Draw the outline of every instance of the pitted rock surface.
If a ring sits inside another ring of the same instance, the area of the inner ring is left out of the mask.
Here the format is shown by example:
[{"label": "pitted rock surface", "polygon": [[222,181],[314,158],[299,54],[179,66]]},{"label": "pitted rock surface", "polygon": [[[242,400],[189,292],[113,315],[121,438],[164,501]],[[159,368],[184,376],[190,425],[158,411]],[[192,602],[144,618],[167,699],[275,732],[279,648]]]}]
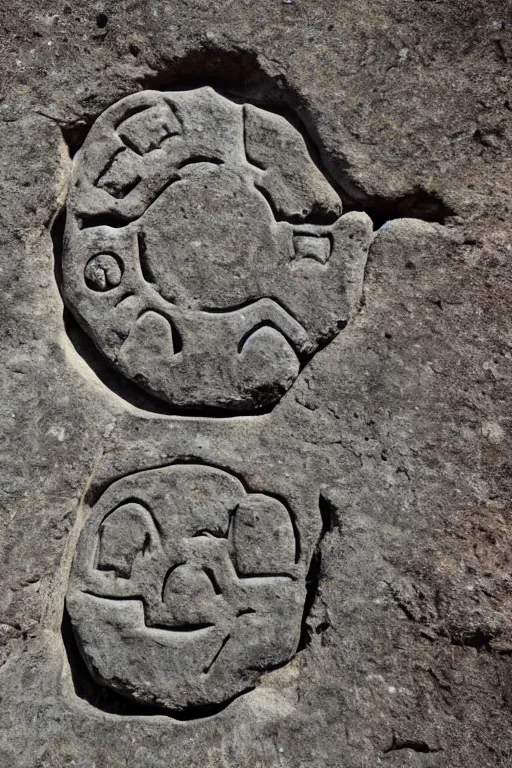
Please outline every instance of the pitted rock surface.
[{"label": "pitted rock surface", "polygon": [[311,158],[303,136],[285,118],[251,105],[235,104],[210,88],[164,94],[151,90],[127,97],[105,111],[95,124],[74,161],[73,182],[69,195],[62,271],[65,300],[107,361],[132,381],[175,408],[195,411],[203,408],[252,413],[276,403],[295,381],[302,364],[337,334],[358,306],[372,228],[370,219],[364,213],[341,214],[341,200]]},{"label": "pitted rock surface", "polygon": [[227,472],[210,467],[190,464],[140,472],[114,482],[97,502],[81,534],[66,601],[80,650],[95,680],[139,702],[176,710],[222,704],[253,685],[261,674],[290,660],[298,646],[306,592],[305,577],[307,568],[290,513],[281,501],[262,493],[247,493],[239,480]]}]

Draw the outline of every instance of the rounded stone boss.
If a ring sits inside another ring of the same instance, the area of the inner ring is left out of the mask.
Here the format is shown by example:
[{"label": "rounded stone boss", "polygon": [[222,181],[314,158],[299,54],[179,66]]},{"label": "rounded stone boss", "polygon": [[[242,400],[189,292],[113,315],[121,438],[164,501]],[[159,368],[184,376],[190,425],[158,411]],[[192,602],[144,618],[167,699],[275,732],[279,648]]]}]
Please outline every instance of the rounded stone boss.
[{"label": "rounded stone boss", "polygon": [[273,406],[291,386],[304,363],[339,332],[360,300],[364,268],[372,232],[371,221],[364,213],[341,214],[341,199],[314,162],[302,135],[286,118],[251,105],[235,103],[207,87],[189,91],[169,92],[146,91],[120,100],[99,117],[73,161],[73,177],[67,201],[62,270],[64,300],[108,363],[133,382],[176,409],[195,411],[206,408],[249,413]]},{"label": "rounded stone boss", "polygon": [[96,503],[81,533],[71,573],[66,603],[79,649],[95,681],[135,701],[177,711],[223,704],[252,687],[262,674],[290,660],[298,648],[306,591],[306,575],[314,545],[309,532],[301,542],[293,514],[283,501],[264,493],[250,493],[236,477],[222,469],[196,464],[180,464],[138,472],[113,482]]}]

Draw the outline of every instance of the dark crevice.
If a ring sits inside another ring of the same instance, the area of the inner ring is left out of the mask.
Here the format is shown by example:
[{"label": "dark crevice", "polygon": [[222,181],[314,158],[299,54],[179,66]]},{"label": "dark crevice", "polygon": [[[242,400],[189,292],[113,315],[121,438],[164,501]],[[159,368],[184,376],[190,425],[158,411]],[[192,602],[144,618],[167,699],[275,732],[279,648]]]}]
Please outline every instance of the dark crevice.
[{"label": "dark crevice", "polygon": [[331,501],[321,494],[320,493],[319,502],[319,506],[322,523],[322,528],[321,537],[323,538],[325,534],[331,532],[339,523],[335,510],[335,505],[333,505]]},{"label": "dark crevice", "polygon": [[483,650],[487,651],[491,650],[490,642],[496,638],[496,633],[480,627],[474,630],[463,630],[457,633],[453,632],[450,636],[450,641],[452,645],[475,648],[480,651]]},{"label": "dark crevice", "polygon": [[312,558],[306,578],[306,596],[302,620],[300,637],[297,652],[304,650],[310,644],[313,631],[312,627],[308,621],[310,615],[318,593],[320,579],[322,559],[322,555],[319,541]]},{"label": "dark crevice", "polygon": [[250,295],[248,298],[241,302],[221,307],[213,307],[201,306],[199,311],[211,314],[223,314],[237,311],[237,310],[246,308],[260,301],[270,300],[282,310],[300,326],[304,332],[305,330],[301,322],[291,309],[283,302],[281,298],[277,298],[272,295],[262,296]]},{"label": "dark crevice", "polygon": [[[327,347],[330,343],[341,331],[345,329],[348,323],[348,318],[342,318],[337,321],[334,328],[327,333],[319,340],[314,354],[317,354]],[[301,372],[305,366],[313,356],[313,354],[304,357],[304,361],[300,368]]]},{"label": "dark crevice", "polygon": [[259,170],[263,172],[267,170],[267,166],[264,165],[254,157],[249,154],[247,147],[247,117],[246,108],[244,104],[243,113],[243,145],[246,159],[248,163],[252,165]]},{"label": "dark crevice", "polygon": [[129,195],[138,185],[141,182],[142,178],[140,175],[136,175],[132,180],[121,188],[110,193],[115,199],[123,199]]},{"label": "dark crevice", "polygon": [[375,231],[388,221],[400,218],[416,218],[428,222],[445,225],[449,218],[457,215],[455,211],[438,196],[420,188],[412,192],[395,198],[373,197],[368,197],[361,203],[356,203],[349,198],[344,200],[344,212],[355,211],[365,212],[371,219]]},{"label": "dark crevice", "polygon": [[119,503],[110,511],[104,517],[101,524],[103,526],[107,519],[119,509],[128,504],[133,504],[142,507],[149,515],[157,533],[160,538],[162,537],[162,529],[159,522],[153,513],[149,505],[143,500],[136,496],[129,496]]},{"label": "dark crevice", "polygon": [[157,315],[164,319],[169,325],[171,333],[173,355],[179,354],[183,348],[183,341],[180,333],[172,317],[159,310],[150,308],[142,310],[136,320],[139,320],[146,315],[149,314]]},{"label": "dark crevice", "polygon": [[119,133],[120,138],[129,150],[141,157],[143,156],[143,154],[130,138],[123,133]]},{"label": "dark crevice", "polygon": [[115,306],[115,307],[119,307],[123,302],[129,298],[130,298],[135,295],[133,291],[128,291],[122,295],[120,299],[116,301]]},{"label": "dark crevice", "polygon": [[129,119],[134,116],[150,109],[150,105],[146,104],[138,104],[128,108],[124,111],[122,116],[115,124],[116,130],[125,122]]},{"label": "dark crevice", "polygon": [[[322,523],[322,527],[306,578],[306,597],[302,621],[301,633],[297,652],[302,651],[310,644],[313,633],[313,629],[308,620],[319,592],[319,585],[322,572],[322,544],[326,534],[331,533],[335,527],[339,527],[339,521],[336,514],[334,505],[324,496],[320,493],[319,500],[319,509]],[[325,621],[316,627],[315,634],[321,634],[330,627],[330,623]]]},{"label": "dark crevice", "polygon": [[186,624],[178,625],[170,625],[158,623],[152,623],[146,622],[146,626],[151,629],[157,629],[161,631],[171,632],[190,633],[197,632],[202,630],[211,628],[215,626],[215,624],[209,623]]},{"label": "dark crevice", "polygon": [[228,535],[229,529],[229,522],[226,532],[219,529],[215,530],[209,528],[201,529],[195,532],[192,537],[193,538],[207,537],[222,538],[226,539]]},{"label": "dark crevice", "polygon": [[241,338],[237,346],[237,353],[241,354],[248,340],[260,329],[267,328],[274,330],[286,339],[290,346],[294,349],[295,345],[287,333],[280,328],[277,324],[269,320],[263,320],[250,328]]},{"label": "dark crevice", "polygon": [[163,584],[161,592],[161,602],[165,603],[164,595],[168,580],[171,574],[178,568],[184,565],[186,561],[180,561],[169,568],[163,580]]},{"label": "dark crevice", "polygon": [[126,151],[126,147],[121,147],[116,149],[104,167],[95,180],[94,185],[97,186],[103,177],[110,171],[118,156],[122,153]]},{"label": "dark crevice", "polygon": [[96,214],[83,214],[79,220],[80,229],[85,229],[95,227],[107,226],[113,228],[120,228],[125,226],[130,223],[130,219],[125,216],[120,211]]},{"label": "dark crevice", "polygon": [[247,668],[248,671],[253,671],[257,672],[261,674],[267,674],[272,672],[283,668],[288,665],[291,660],[296,654],[294,652],[290,657],[281,661],[272,663],[266,663],[250,665]]},{"label": "dark crevice", "polygon": [[68,125],[62,125],[61,130],[62,136],[68,148],[69,154],[72,160],[76,153],[80,149],[91,127],[98,115],[94,115],[77,121]]},{"label": "dark crevice", "polygon": [[432,748],[423,740],[407,739],[402,739],[393,734],[392,743],[390,746],[383,750],[383,754],[387,754],[396,751],[407,749],[421,753],[431,753],[438,752],[441,750]]},{"label": "dark crevice", "polygon": [[61,287],[63,282],[62,267],[63,254],[64,234],[66,222],[66,212],[64,207],[56,217],[50,230],[50,234],[52,239],[54,260],[54,277],[58,288],[62,297],[62,291]]},{"label": "dark crevice", "polygon": [[107,713],[122,716],[141,717],[164,716],[181,721],[189,721],[216,715],[223,711],[236,699],[253,689],[254,686],[250,686],[221,704],[203,705],[190,707],[183,711],[170,709],[156,705],[143,704],[122,696],[109,688],[97,682],[87,667],[81,654],[73,631],[71,621],[67,609],[64,609],[61,631],[70,671],[75,694],[79,698],[85,701],[95,708]]},{"label": "dark crevice", "polygon": [[277,221],[282,221],[284,220],[290,223],[301,223],[302,219],[299,217],[297,221],[293,219],[297,217],[284,217],[277,209],[273,199],[268,191],[261,185],[254,181],[254,186],[256,190],[260,193],[267,203],[271,211],[273,218]]},{"label": "dark crevice", "polygon": [[[136,594],[128,596],[110,595],[100,594],[91,590],[84,589],[82,592],[84,594],[102,601],[110,601],[124,603],[138,601],[144,605],[144,599],[142,595]],[[109,572],[115,572],[115,569],[98,568],[98,570]]]},{"label": "dark crevice", "polygon": [[[169,90],[185,90],[210,85],[218,90],[227,90],[234,96],[243,97],[246,92],[260,95],[263,90],[269,97],[271,91],[276,90],[274,81],[262,69],[256,52],[234,48],[230,50],[223,50],[210,44],[204,44],[196,50],[191,51],[181,58],[177,58],[164,60],[160,71],[156,71],[150,75],[139,78],[139,83],[142,89]],[[278,95],[274,92],[274,101]]]},{"label": "dark crevice", "polygon": [[273,578],[286,579],[292,581],[297,581],[297,577],[290,574],[286,572],[262,572],[246,573],[242,574],[236,569],[237,578],[241,581],[245,581],[253,579],[266,578]]},{"label": "dark crevice", "polygon": [[146,532],[141,551],[143,558],[147,553],[151,551],[151,547],[152,543],[151,534],[147,533]]}]

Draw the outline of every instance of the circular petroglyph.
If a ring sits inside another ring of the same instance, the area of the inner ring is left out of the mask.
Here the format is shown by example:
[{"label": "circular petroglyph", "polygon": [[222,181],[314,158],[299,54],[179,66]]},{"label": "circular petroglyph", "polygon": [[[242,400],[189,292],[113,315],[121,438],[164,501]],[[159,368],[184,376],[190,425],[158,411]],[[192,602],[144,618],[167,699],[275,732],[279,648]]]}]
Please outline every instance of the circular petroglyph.
[{"label": "circular petroglyph", "polygon": [[132,700],[178,710],[222,704],[252,686],[262,673],[290,660],[298,647],[306,592],[305,577],[306,567],[290,512],[282,502],[263,493],[248,493],[237,478],[217,468],[190,464],[139,472],[114,482],[97,502],[82,532],[75,557],[66,603],[80,651],[94,679]]},{"label": "circular petroglyph", "polygon": [[105,358],[119,371],[147,391],[177,408],[192,410],[208,407],[248,413],[273,405],[290,388],[305,360],[336,335],[359,300],[371,230],[370,218],[360,212],[341,215],[341,200],[312,159],[302,135],[283,117],[250,105],[237,104],[207,88],[173,93],[145,92],[127,97],[111,107],[97,120],[74,160],[73,179],[68,197],[63,256],[63,289],[65,301]]},{"label": "circular petroglyph", "polygon": [[87,262],[84,273],[86,285],[93,290],[98,291],[106,291],[118,286],[121,281],[122,275],[122,266],[119,259],[112,254],[105,253],[94,256]]}]

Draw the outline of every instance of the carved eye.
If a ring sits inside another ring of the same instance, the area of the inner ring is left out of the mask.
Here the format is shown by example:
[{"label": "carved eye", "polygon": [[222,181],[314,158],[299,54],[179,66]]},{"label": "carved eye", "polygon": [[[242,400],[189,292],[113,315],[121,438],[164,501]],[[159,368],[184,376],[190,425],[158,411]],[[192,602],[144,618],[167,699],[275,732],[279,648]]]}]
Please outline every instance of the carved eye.
[{"label": "carved eye", "polygon": [[123,122],[119,132],[120,137],[129,149],[139,155],[144,155],[160,147],[165,140],[181,132],[178,120],[168,105],[162,104],[145,110],[129,118]]},{"label": "carved eye", "polygon": [[305,234],[303,235],[296,235],[293,237],[294,255],[293,259],[296,261],[303,259],[310,259],[318,262],[324,266],[330,258],[332,245],[328,236],[314,236]]},{"label": "carved eye", "polygon": [[234,517],[233,545],[235,566],[239,576],[275,575],[293,572],[295,557],[295,536],[289,513],[277,499],[254,495],[246,498],[239,506]]},{"label": "carved eye", "polygon": [[85,281],[87,286],[95,291],[104,292],[112,289],[116,287],[120,284],[123,272],[122,264],[119,258],[111,253],[101,253],[92,257],[87,263],[84,272]]},{"label": "carved eye", "polygon": [[142,505],[135,503],[127,503],[116,509],[104,520],[99,532],[100,539],[97,566],[98,570],[113,570],[121,578],[130,578],[134,562],[137,556],[143,556],[151,544],[153,526],[150,514]]}]

